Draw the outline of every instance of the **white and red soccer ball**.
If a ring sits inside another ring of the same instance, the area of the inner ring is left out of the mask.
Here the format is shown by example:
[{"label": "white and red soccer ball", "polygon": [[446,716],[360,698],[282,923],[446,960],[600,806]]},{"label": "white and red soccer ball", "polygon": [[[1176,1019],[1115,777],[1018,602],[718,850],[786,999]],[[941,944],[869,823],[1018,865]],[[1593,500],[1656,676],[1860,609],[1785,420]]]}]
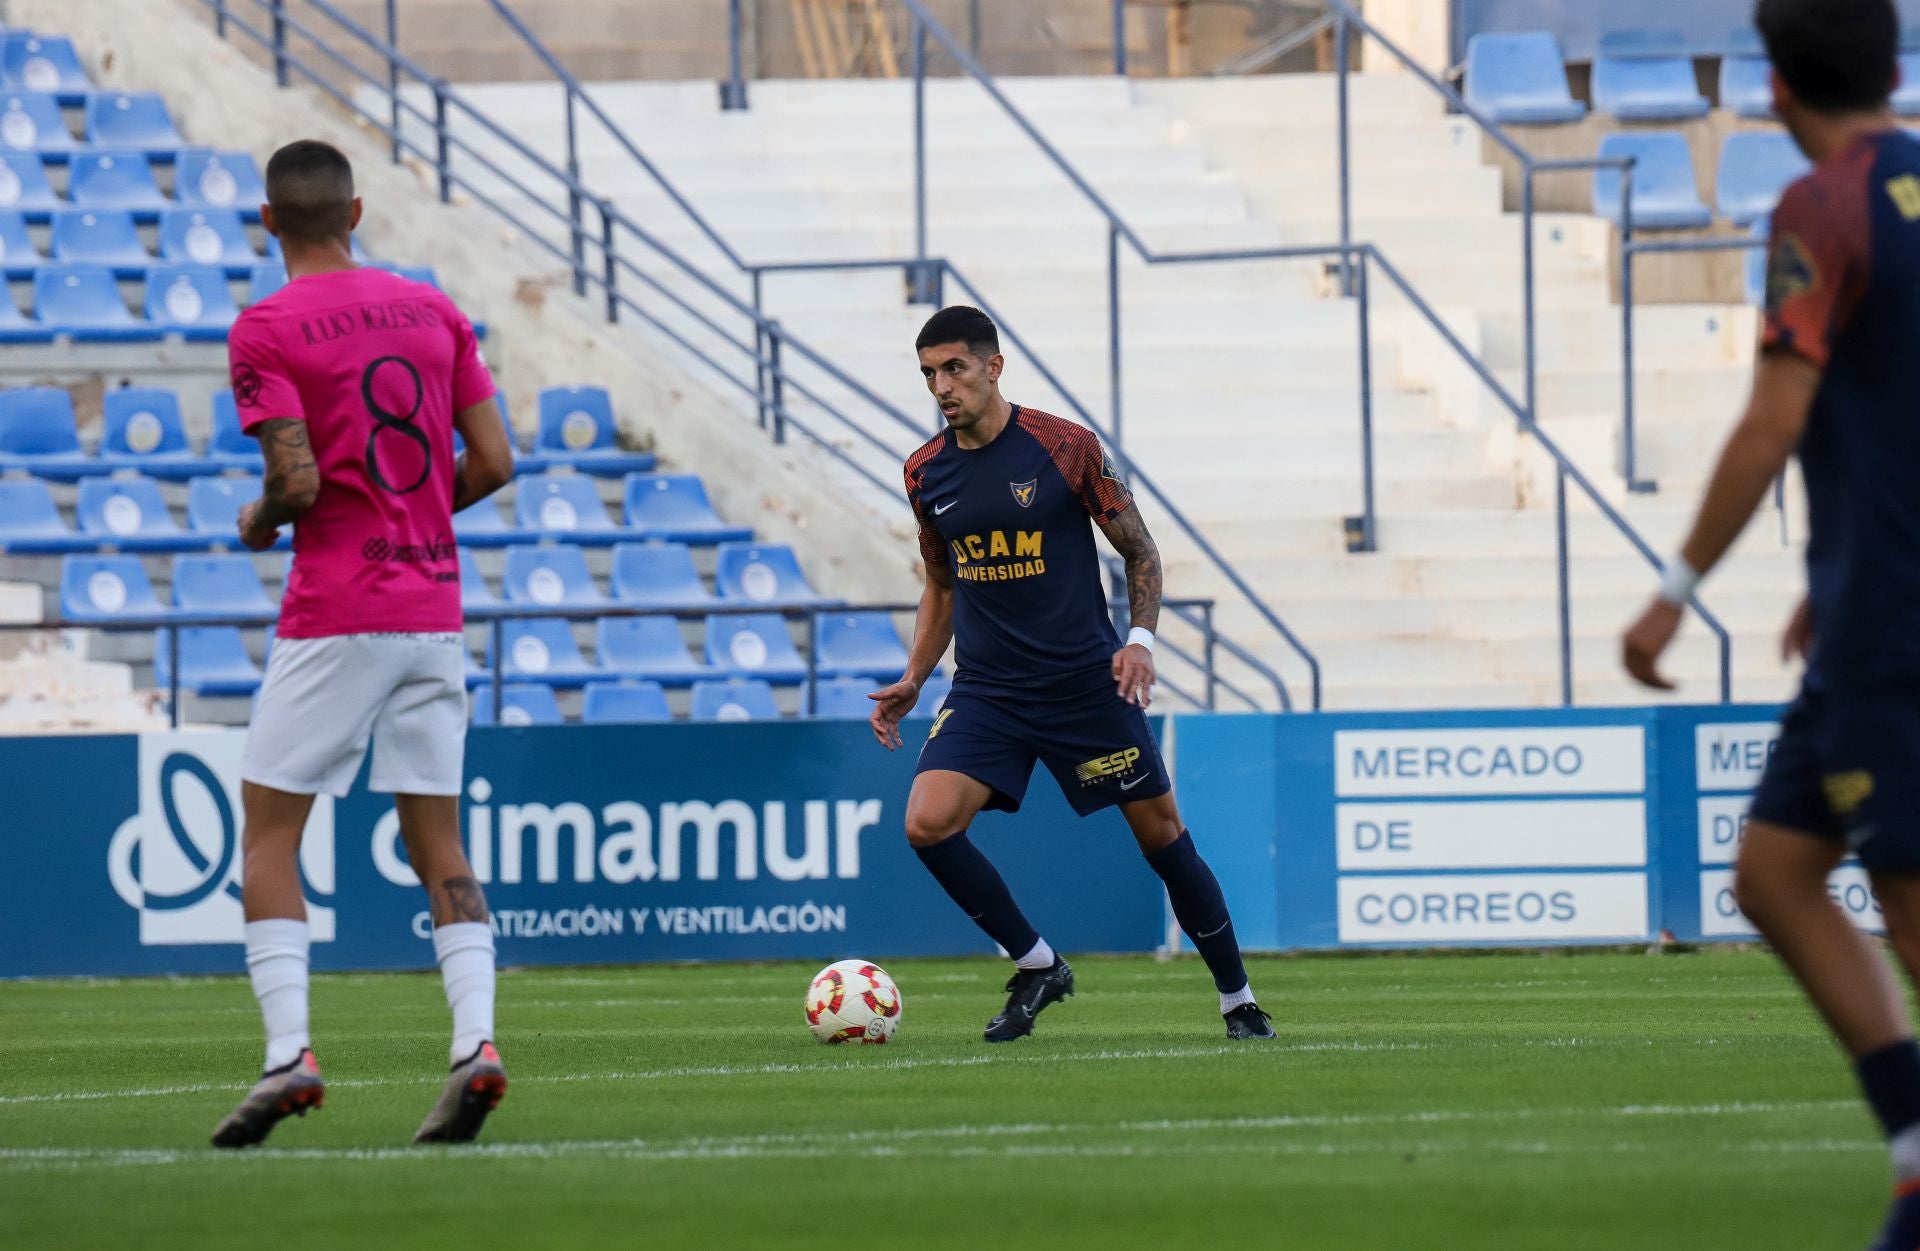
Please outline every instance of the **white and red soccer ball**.
[{"label": "white and red soccer ball", "polygon": [[812,980],[805,999],[806,1024],[819,1042],[827,1044],[851,1043],[884,1044],[892,1038],[900,1022],[903,1003],[899,989],[886,972],[870,962],[855,959],[836,962],[823,969]]}]

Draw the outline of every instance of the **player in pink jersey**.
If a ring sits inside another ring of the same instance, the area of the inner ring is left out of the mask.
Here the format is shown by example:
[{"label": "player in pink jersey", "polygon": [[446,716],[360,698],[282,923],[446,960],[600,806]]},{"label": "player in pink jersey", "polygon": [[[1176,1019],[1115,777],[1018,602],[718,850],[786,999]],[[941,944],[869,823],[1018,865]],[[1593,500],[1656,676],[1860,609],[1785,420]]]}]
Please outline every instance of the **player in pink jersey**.
[{"label": "player in pink jersey", "polygon": [[[436,952],[454,1022],[451,1075],[415,1141],[470,1141],[505,1091],[506,1077],[493,1041],[494,947],[485,898],[460,845],[458,813],[467,713],[465,644],[452,514],[490,495],[512,476],[512,451],[471,324],[440,291],[353,262],[350,239],[363,210],[344,154],[322,142],[302,141],[284,147],[268,162],[263,223],[282,243],[290,280],[281,291],[243,312],[229,336],[232,386],[243,429],[259,439],[266,462],[264,493],[239,516],[240,539],[250,550],[267,550],[292,523],[294,553],[274,647],[243,757],[244,883],[247,964],[269,1036],[264,1075],[212,1137],[218,1147],[260,1143],[280,1119],[321,1105],[324,1089],[308,1033],[309,936],[298,864],[300,840],[316,794],[346,795],[372,742],[371,789],[394,794],[409,863],[428,891]],[[468,450],[455,456],[456,428]]]}]

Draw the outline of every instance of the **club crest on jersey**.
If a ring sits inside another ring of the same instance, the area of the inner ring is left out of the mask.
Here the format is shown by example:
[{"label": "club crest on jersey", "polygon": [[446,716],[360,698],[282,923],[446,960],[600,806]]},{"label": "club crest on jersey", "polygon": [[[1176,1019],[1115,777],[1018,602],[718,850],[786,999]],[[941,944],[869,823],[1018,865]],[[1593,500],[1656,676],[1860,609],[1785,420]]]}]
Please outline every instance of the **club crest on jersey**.
[{"label": "club crest on jersey", "polygon": [[1023,508],[1030,507],[1037,493],[1037,478],[1024,483],[1010,483],[1010,488],[1017,503]]}]

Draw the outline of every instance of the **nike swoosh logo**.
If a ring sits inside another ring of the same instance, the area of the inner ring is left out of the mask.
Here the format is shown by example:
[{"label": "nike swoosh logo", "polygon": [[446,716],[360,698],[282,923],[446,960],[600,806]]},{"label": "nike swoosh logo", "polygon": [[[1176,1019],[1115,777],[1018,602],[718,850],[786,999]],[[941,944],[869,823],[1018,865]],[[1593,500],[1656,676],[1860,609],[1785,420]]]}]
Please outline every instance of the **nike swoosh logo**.
[{"label": "nike swoosh logo", "polygon": [[944,505],[937,505],[933,511],[936,516],[942,515],[956,505],[959,501],[950,501]]},{"label": "nike swoosh logo", "polygon": [[1124,782],[1120,784],[1121,791],[1128,791],[1142,782],[1145,781],[1148,775],[1143,774],[1133,779],[1131,782]]}]

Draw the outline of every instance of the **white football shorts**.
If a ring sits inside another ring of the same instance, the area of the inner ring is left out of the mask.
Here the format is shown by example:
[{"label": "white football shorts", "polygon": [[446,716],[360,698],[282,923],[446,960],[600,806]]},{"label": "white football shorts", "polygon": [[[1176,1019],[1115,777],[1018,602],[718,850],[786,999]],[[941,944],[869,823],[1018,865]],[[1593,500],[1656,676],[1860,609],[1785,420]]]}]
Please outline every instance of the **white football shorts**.
[{"label": "white football shorts", "polygon": [[372,741],[371,790],[382,793],[456,796],[461,790],[468,705],[465,684],[467,653],[462,635],[394,633],[277,640],[274,644],[242,758],[243,779],[290,793],[346,796]]}]

